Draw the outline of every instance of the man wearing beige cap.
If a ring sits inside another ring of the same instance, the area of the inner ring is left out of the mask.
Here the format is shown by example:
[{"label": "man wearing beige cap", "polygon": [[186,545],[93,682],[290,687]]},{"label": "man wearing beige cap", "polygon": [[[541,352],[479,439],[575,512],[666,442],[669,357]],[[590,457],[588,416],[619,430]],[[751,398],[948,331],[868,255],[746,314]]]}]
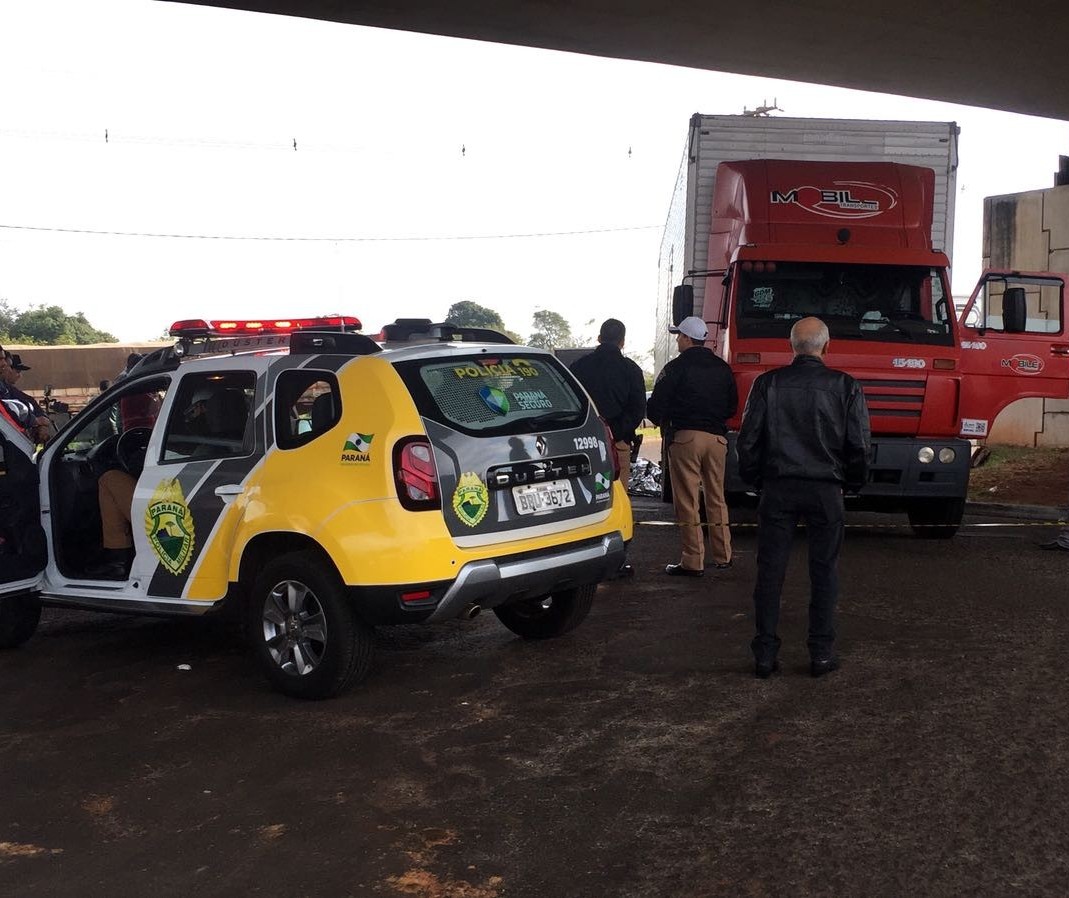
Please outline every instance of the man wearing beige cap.
[{"label": "man wearing beige cap", "polygon": [[662,429],[666,445],[676,519],[681,531],[682,549],[680,563],[669,563],[664,570],[669,576],[703,577],[705,565],[704,535],[699,515],[699,489],[704,490],[713,565],[717,570],[731,567],[732,554],[727,506],[724,497],[724,475],[727,447],[727,421],[736,413],[738,401],[737,390],[730,367],[704,345],[708,332],[705,321],[692,315],[668,330],[676,335],[679,355],[663,367],[647,405],[647,417]]}]

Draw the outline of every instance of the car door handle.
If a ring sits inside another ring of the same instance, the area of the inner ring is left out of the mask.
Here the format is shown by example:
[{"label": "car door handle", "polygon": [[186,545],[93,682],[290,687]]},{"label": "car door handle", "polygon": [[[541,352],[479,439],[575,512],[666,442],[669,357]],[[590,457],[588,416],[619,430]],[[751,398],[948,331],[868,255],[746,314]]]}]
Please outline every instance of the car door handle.
[{"label": "car door handle", "polygon": [[231,501],[243,492],[243,489],[240,485],[230,484],[217,487],[214,491],[215,495],[227,502]]},{"label": "car door handle", "polygon": [[1069,344],[1053,344],[1051,347],[1051,352],[1053,355],[1064,356],[1069,356]]}]

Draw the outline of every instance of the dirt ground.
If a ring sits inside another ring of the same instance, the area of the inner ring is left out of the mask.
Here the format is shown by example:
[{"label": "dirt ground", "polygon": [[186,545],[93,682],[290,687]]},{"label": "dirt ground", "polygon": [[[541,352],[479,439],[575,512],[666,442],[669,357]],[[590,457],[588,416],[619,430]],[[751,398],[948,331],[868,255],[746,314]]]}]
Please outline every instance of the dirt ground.
[{"label": "dirt ground", "polygon": [[991,453],[986,462],[972,471],[970,479],[970,497],[973,501],[1042,506],[1064,506],[1069,500],[1069,448],[1024,449],[1009,447],[991,447]]},{"label": "dirt ground", "polygon": [[3,898],[234,898],[782,898],[1018,896],[1064,898],[1069,872],[1069,691],[1061,674],[1069,631],[1065,556],[1034,549],[1042,529],[972,517],[952,541],[916,539],[903,516],[850,515],[843,554],[838,629],[842,670],[820,681],[809,678],[805,642],[807,603],[804,536],[798,538],[784,594],[782,675],[754,680],[748,649],[756,552],[752,519],[741,513],[733,532],[735,567],[682,583],[662,573],[680,548],[667,505],[638,499],[631,554],[636,576],[601,585],[590,618],[572,634],[541,643],[516,639],[490,614],[438,626],[380,628],[369,679],[335,701],[301,703],[273,694],[226,622],[139,619],[48,609],[39,633],[19,650],[0,653],[0,891]]}]

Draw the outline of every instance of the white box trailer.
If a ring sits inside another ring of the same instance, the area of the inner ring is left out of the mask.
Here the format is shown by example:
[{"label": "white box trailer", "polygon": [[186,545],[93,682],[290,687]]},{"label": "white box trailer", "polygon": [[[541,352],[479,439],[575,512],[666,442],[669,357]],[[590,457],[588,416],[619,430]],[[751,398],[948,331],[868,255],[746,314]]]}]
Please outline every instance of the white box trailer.
[{"label": "white box trailer", "polygon": [[[692,116],[684,153],[675,185],[660,248],[655,330],[654,361],[657,373],[675,352],[675,343],[669,334],[673,289],[689,271],[706,270],[714,184],[717,167],[721,162],[759,159],[827,161],[892,162],[932,168],[936,174],[931,248],[952,254],[956,173],[958,161],[958,126],[950,122],[882,121],[696,114]],[[704,277],[693,280],[695,314],[702,314],[705,286]]]}]

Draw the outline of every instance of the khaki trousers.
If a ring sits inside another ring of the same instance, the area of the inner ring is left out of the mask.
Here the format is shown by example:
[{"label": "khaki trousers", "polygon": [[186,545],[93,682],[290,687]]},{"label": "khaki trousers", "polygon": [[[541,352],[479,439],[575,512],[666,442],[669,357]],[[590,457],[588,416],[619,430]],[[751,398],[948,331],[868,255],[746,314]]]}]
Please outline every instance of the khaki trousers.
[{"label": "khaki trousers", "polygon": [[626,489],[629,479],[630,471],[631,443],[624,441],[614,441],[614,448],[619,463],[620,473],[620,478]]},{"label": "khaki trousers", "polygon": [[131,507],[136,482],[134,478],[126,472],[113,469],[104,473],[98,480],[98,495],[102,524],[102,544],[104,549],[124,549],[133,547],[131,527]]},{"label": "khaki trousers", "polygon": [[704,570],[704,535],[699,516],[699,489],[704,491],[712,558],[715,563],[728,563],[732,558],[728,513],[724,495],[724,475],[727,447],[726,437],[699,431],[682,430],[676,433],[668,449],[668,456],[674,506],[682,542],[681,565],[688,570]]}]

